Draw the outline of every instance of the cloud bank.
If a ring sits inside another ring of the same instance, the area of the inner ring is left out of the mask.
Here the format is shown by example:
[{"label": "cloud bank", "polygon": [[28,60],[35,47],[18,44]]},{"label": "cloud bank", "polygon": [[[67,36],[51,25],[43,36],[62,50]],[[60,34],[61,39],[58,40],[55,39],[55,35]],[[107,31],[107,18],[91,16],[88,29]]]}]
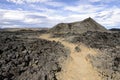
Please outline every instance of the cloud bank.
[{"label": "cloud bank", "polygon": [[101,24],[107,28],[120,28],[120,7],[119,5],[120,1],[118,0],[84,0],[86,1],[80,0],[5,0],[1,0],[0,3],[0,28],[11,28],[28,27],[52,27],[58,23],[66,22],[70,22],[79,21],[84,19],[88,17],[91,17]]}]

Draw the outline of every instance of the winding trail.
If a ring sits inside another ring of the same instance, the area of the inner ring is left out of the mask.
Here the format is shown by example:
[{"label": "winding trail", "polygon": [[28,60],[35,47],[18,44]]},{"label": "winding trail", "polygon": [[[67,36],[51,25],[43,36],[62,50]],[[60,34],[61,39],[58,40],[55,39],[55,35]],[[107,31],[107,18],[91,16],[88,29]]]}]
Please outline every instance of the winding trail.
[{"label": "winding trail", "polygon": [[76,52],[75,49],[75,48],[78,44],[69,43],[69,42],[62,40],[64,39],[58,38],[53,38],[49,37],[52,35],[48,34],[44,34],[40,36],[40,38],[52,41],[55,40],[53,41],[58,41],[62,43],[65,47],[69,48],[69,49],[71,53],[70,52],[70,56],[64,63],[63,65],[62,63],[62,71],[56,74],[57,75],[57,79],[60,80],[101,80],[101,79],[98,75],[97,71],[93,68],[89,61],[89,59],[87,59],[87,55],[89,54],[94,55],[98,53],[96,50],[88,48],[88,47],[83,44],[82,44],[79,46],[81,51],[80,52]]}]

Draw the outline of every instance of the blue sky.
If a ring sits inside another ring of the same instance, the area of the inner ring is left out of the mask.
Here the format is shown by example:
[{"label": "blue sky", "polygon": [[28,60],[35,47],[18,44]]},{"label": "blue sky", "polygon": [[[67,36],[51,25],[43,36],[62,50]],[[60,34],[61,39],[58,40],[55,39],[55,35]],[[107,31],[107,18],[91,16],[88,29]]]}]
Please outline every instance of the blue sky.
[{"label": "blue sky", "polygon": [[91,17],[98,22],[107,28],[120,28],[120,0],[0,0],[0,28],[17,28],[24,27],[22,28],[29,27],[52,27],[58,23],[67,22],[67,23],[69,22],[80,21],[86,18]]}]

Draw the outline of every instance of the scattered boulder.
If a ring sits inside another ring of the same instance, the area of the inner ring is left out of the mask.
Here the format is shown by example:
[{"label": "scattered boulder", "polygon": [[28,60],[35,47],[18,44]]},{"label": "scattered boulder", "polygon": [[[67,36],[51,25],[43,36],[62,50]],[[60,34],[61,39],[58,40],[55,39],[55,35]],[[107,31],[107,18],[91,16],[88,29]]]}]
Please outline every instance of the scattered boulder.
[{"label": "scattered boulder", "polygon": [[80,52],[81,50],[78,45],[77,47],[76,45],[75,50],[75,51]]}]

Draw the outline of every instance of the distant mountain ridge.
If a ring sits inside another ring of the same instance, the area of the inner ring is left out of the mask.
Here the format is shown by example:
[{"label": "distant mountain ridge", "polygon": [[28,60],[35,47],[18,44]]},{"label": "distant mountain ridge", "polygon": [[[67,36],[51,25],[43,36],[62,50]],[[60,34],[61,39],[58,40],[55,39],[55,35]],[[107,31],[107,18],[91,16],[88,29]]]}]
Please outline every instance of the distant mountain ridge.
[{"label": "distant mountain ridge", "polygon": [[108,29],[111,31],[120,31],[120,28],[111,28],[113,29]]},{"label": "distant mountain ridge", "polygon": [[75,22],[69,23],[60,23],[55,26],[49,30],[51,31],[49,32],[56,33],[81,33],[89,31],[100,31],[104,32],[108,30],[100,24],[98,23],[90,17],[86,19],[85,19],[82,21]]}]

